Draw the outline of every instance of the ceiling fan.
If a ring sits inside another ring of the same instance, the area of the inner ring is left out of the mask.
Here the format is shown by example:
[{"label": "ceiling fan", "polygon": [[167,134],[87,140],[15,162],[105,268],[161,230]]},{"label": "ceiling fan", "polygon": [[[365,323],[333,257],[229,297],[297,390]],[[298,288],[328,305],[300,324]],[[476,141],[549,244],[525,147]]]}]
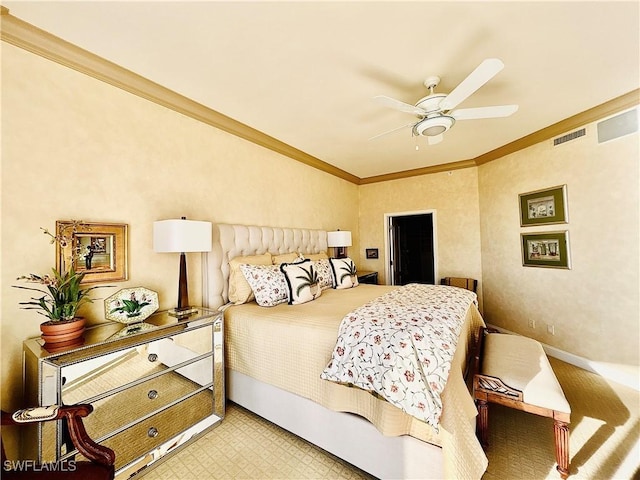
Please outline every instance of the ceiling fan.
[{"label": "ceiling fan", "polygon": [[501,60],[493,58],[484,60],[478,67],[449,94],[435,93],[434,90],[441,80],[438,76],[429,76],[423,84],[429,89],[429,95],[420,99],[414,106],[386,96],[374,96],[374,101],[380,105],[418,116],[419,120],[372,137],[371,140],[407,127],[412,127],[412,136],[426,136],[430,146],[442,141],[444,132],[448,131],[458,120],[484,119],[510,116],[518,110],[518,105],[507,105],[460,109],[454,109],[504,68],[504,64]]}]

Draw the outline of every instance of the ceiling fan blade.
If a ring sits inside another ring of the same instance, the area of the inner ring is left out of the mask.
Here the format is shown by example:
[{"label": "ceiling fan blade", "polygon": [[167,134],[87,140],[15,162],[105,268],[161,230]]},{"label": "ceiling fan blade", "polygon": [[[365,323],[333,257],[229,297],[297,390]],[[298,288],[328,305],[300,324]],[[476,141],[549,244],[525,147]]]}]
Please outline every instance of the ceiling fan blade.
[{"label": "ceiling fan blade", "polygon": [[458,109],[448,113],[457,120],[485,119],[489,118],[508,117],[518,110],[518,105],[504,105],[502,106],[495,106],[472,108],[462,109]]},{"label": "ceiling fan blade", "polygon": [[504,68],[504,63],[500,59],[493,58],[485,60],[446,97],[440,104],[441,110],[450,110],[454,108],[486,83]]},{"label": "ceiling fan blade", "polygon": [[443,141],[443,134],[438,134],[440,135],[431,136],[427,136],[427,141],[428,145],[435,145]]},{"label": "ceiling fan blade", "polygon": [[397,131],[407,127],[411,127],[416,123],[411,123],[407,124],[379,134],[372,137],[367,140],[373,140],[386,135]]},{"label": "ceiling fan blade", "polygon": [[417,107],[386,96],[377,96],[373,98],[375,102],[383,106],[404,112],[420,116],[425,116],[426,112],[422,109]]}]

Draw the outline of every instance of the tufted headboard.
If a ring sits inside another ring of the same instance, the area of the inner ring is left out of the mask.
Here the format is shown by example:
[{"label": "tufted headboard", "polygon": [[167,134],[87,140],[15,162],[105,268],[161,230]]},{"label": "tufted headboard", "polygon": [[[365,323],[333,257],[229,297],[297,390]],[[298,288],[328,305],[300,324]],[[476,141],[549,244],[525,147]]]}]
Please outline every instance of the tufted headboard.
[{"label": "tufted headboard", "polygon": [[327,250],[327,231],[320,230],[268,227],[222,224],[214,224],[212,235],[212,251],[203,255],[203,264],[202,268],[203,282],[203,307],[216,308],[228,303],[229,260],[237,256],[258,255],[268,252],[275,255],[294,252],[307,253],[318,253]]}]

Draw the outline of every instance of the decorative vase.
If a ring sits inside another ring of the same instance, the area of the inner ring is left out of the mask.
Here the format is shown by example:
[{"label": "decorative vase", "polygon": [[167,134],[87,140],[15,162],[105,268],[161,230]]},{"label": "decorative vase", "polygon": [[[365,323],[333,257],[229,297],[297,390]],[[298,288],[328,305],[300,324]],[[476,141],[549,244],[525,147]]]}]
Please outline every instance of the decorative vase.
[{"label": "decorative vase", "polygon": [[53,321],[50,320],[39,325],[42,333],[41,337],[45,342],[46,345],[57,344],[63,342],[68,343],[72,343],[79,340],[83,336],[85,328],[85,318],[79,317],[67,320]]}]

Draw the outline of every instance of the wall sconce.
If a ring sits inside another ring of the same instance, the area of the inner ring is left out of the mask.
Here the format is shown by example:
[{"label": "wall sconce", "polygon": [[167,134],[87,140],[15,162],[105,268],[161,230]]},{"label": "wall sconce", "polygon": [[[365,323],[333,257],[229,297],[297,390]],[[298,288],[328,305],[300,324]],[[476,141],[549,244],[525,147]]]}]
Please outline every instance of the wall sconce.
[{"label": "wall sconce", "polygon": [[347,247],[352,246],[352,239],[350,231],[342,231],[339,230],[335,231],[327,232],[327,241],[328,247],[334,247],[334,252],[335,258],[345,258],[347,255]]},{"label": "wall sconce", "polygon": [[198,311],[189,305],[187,280],[186,259],[185,252],[210,252],[212,247],[212,222],[187,220],[184,216],[182,219],[163,220],[154,222],[153,229],[153,248],[155,252],[164,253],[180,253],[180,268],[178,290],[178,300],[177,307],[169,312],[170,315],[182,318]]}]

